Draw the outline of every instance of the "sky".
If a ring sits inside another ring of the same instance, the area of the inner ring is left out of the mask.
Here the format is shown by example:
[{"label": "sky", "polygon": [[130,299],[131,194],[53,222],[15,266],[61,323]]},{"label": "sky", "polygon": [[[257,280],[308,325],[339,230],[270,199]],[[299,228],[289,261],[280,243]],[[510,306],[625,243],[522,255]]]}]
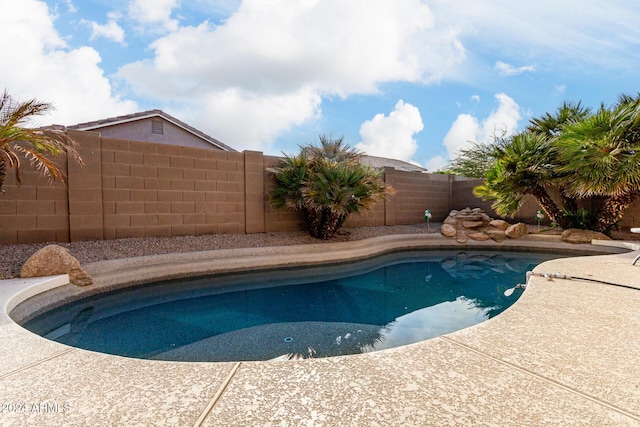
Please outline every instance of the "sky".
[{"label": "sky", "polygon": [[31,125],[74,124],[158,108],[240,151],[253,149],[271,155],[296,154],[300,145],[317,142],[320,134],[338,137],[367,154],[408,161],[433,171],[442,168],[471,142],[488,143],[496,136],[507,136],[522,130],[530,119],[555,110],[566,100],[594,108],[614,103],[620,94],[640,93],[640,2],[629,0],[285,0],[0,0],[0,50],[5,58],[0,69],[0,86],[20,101],[33,98],[53,104],[56,110]]}]

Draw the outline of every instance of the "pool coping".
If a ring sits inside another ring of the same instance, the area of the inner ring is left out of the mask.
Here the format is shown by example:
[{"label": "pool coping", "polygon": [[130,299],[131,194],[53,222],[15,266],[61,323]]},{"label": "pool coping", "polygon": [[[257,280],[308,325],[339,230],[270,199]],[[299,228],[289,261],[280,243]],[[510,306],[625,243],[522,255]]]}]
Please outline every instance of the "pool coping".
[{"label": "pool coping", "polygon": [[[494,424],[549,425],[568,424],[637,425],[640,421],[640,369],[629,363],[640,357],[640,292],[589,282],[531,277],[527,291],[510,309],[490,321],[438,338],[408,346],[361,355],[282,362],[200,363],[146,361],[98,354],[47,341],[19,327],[8,318],[6,309],[16,306],[15,294],[28,288],[31,293],[58,287],[67,277],[0,281],[0,327],[4,345],[0,347],[0,386],[7,402],[25,402],[25,410],[0,412],[0,424],[75,425],[97,424],[184,425],[436,425]],[[577,250],[584,254],[610,250],[616,254],[553,260],[542,264],[533,271],[549,271],[615,282],[640,289],[639,266],[630,266],[634,254],[621,249],[567,244],[555,238],[531,238],[503,242],[471,242],[463,247],[439,235],[390,235],[362,241],[175,254],[101,262],[85,266],[97,282],[94,289],[76,288],[70,293],[88,293],[116,288],[126,283],[142,283],[162,277],[183,277],[197,272],[205,274],[260,268],[345,262],[395,250],[427,248],[538,250]]]}]

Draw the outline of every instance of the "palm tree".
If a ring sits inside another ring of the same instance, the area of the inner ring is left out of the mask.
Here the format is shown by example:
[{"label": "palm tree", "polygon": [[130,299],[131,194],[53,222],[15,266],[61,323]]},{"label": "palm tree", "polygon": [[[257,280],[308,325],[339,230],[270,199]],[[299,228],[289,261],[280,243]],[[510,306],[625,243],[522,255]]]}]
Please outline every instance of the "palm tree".
[{"label": "palm tree", "polygon": [[35,129],[24,127],[30,118],[50,112],[54,108],[51,104],[38,101],[34,99],[23,102],[16,101],[5,90],[0,97],[0,192],[2,190],[7,172],[11,169],[15,169],[16,181],[20,183],[21,158],[25,158],[42,174],[53,180],[60,179],[64,182],[66,178],[64,173],[60,168],[49,156],[55,157],[66,155],[83,163],[76,149],[76,143],[64,133],[49,130]]},{"label": "palm tree", "polygon": [[640,196],[640,96],[635,98],[621,98],[619,103],[610,108],[601,107],[598,112],[584,120],[565,126],[556,143],[559,157],[562,163],[560,170],[571,175],[571,179],[567,181],[567,190],[577,197],[587,197],[600,196],[606,198],[596,218],[595,230],[604,232],[621,219],[624,212],[634,200]]},{"label": "palm tree", "polygon": [[[475,194],[489,200],[495,200],[494,207],[500,215],[513,215],[519,208],[524,195],[529,194],[534,196],[551,220],[555,221],[563,228],[570,228],[584,213],[577,210],[577,199],[595,197],[601,197],[605,200],[596,216],[594,230],[604,232],[622,218],[624,212],[640,195],[640,95],[634,97],[622,95],[612,108],[601,107],[595,114],[578,104],[565,103],[556,112],[531,121],[526,131],[498,144],[493,155],[495,159],[493,166],[487,173],[485,184],[474,189]],[[553,201],[546,192],[549,187],[559,188],[563,199],[564,212]]]},{"label": "palm tree", "polygon": [[312,236],[325,240],[331,238],[343,224],[349,215],[369,208],[381,199],[383,195],[391,191],[384,183],[382,179],[382,171],[360,163],[348,162],[337,162],[324,158],[315,160],[313,169],[302,191]]},{"label": "palm tree", "polygon": [[[576,103],[568,102],[564,102],[553,114],[547,113],[540,117],[531,119],[527,128],[528,131],[545,136],[548,143],[552,148],[549,152],[551,163],[556,165],[560,164],[554,144],[555,140],[560,136],[564,127],[585,120],[592,114],[592,110],[587,107],[583,107],[580,101]],[[575,226],[571,220],[578,214],[578,207],[576,198],[568,192],[564,184],[567,177],[566,173],[561,173],[556,167],[555,174],[554,185],[559,191],[562,198],[563,209],[563,214],[568,217],[571,226]]]},{"label": "palm tree", "polygon": [[559,107],[558,107],[554,114],[546,113],[541,117],[531,119],[527,130],[534,133],[542,134],[550,138],[558,136],[561,132],[563,127],[566,125],[583,120],[591,115],[591,109],[587,107],[583,107],[580,102],[575,103],[569,102],[565,102]]},{"label": "palm tree", "polygon": [[364,155],[356,149],[350,147],[344,143],[344,137],[335,138],[330,135],[321,134],[319,136],[320,146],[315,146],[311,144],[307,145],[304,149],[306,153],[308,153],[311,158],[322,158],[337,162],[348,162],[359,161]]},{"label": "palm tree", "polygon": [[286,156],[279,166],[269,169],[277,183],[277,188],[268,194],[268,199],[273,207],[303,212],[311,236],[325,240],[334,236],[350,214],[369,208],[386,195],[393,192],[392,188],[384,184],[381,171],[360,163],[361,153],[345,145],[342,138],[334,139],[321,135],[320,146],[309,145],[301,148],[301,152],[295,156]]},{"label": "palm tree", "polygon": [[546,187],[552,183],[555,178],[554,171],[554,165],[550,162],[551,156],[551,147],[546,136],[540,133],[522,132],[507,139],[500,140],[495,144],[492,156],[495,160],[491,168],[487,171],[484,184],[474,189],[474,194],[486,200],[494,200],[493,208],[499,214],[505,216],[513,216],[520,209],[524,196],[529,194],[534,197],[551,220],[557,223],[563,228],[570,228],[571,225],[563,213],[550,196]]}]

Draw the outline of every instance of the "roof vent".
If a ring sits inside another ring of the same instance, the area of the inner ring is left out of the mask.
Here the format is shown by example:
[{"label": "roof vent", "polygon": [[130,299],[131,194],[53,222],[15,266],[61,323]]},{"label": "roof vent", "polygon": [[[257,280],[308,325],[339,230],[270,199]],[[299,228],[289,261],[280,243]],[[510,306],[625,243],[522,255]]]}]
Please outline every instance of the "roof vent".
[{"label": "roof vent", "polygon": [[154,134],[162,135],[164,134],[163,127],[163,120],[159,119],[152,119],[151,124],[151,133]]}]

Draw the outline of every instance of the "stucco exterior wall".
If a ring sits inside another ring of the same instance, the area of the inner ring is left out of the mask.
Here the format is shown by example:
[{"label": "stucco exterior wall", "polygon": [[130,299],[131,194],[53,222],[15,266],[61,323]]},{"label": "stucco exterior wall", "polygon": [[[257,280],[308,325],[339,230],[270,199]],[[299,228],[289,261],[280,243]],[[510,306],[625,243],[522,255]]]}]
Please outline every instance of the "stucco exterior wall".
[{"label": "stucco exterior wall", "polygon": [[148,118],[125,123],[120,123],[116,126],[108,126],[100,129],[99,131],[103,138],[122,139],[128,139],[132,140],[199,148],[218,149],[215,145],[211,144],[175,125],[165,120],[161,120],[163,133],[162,134],[152,133],[152,118]]}]

